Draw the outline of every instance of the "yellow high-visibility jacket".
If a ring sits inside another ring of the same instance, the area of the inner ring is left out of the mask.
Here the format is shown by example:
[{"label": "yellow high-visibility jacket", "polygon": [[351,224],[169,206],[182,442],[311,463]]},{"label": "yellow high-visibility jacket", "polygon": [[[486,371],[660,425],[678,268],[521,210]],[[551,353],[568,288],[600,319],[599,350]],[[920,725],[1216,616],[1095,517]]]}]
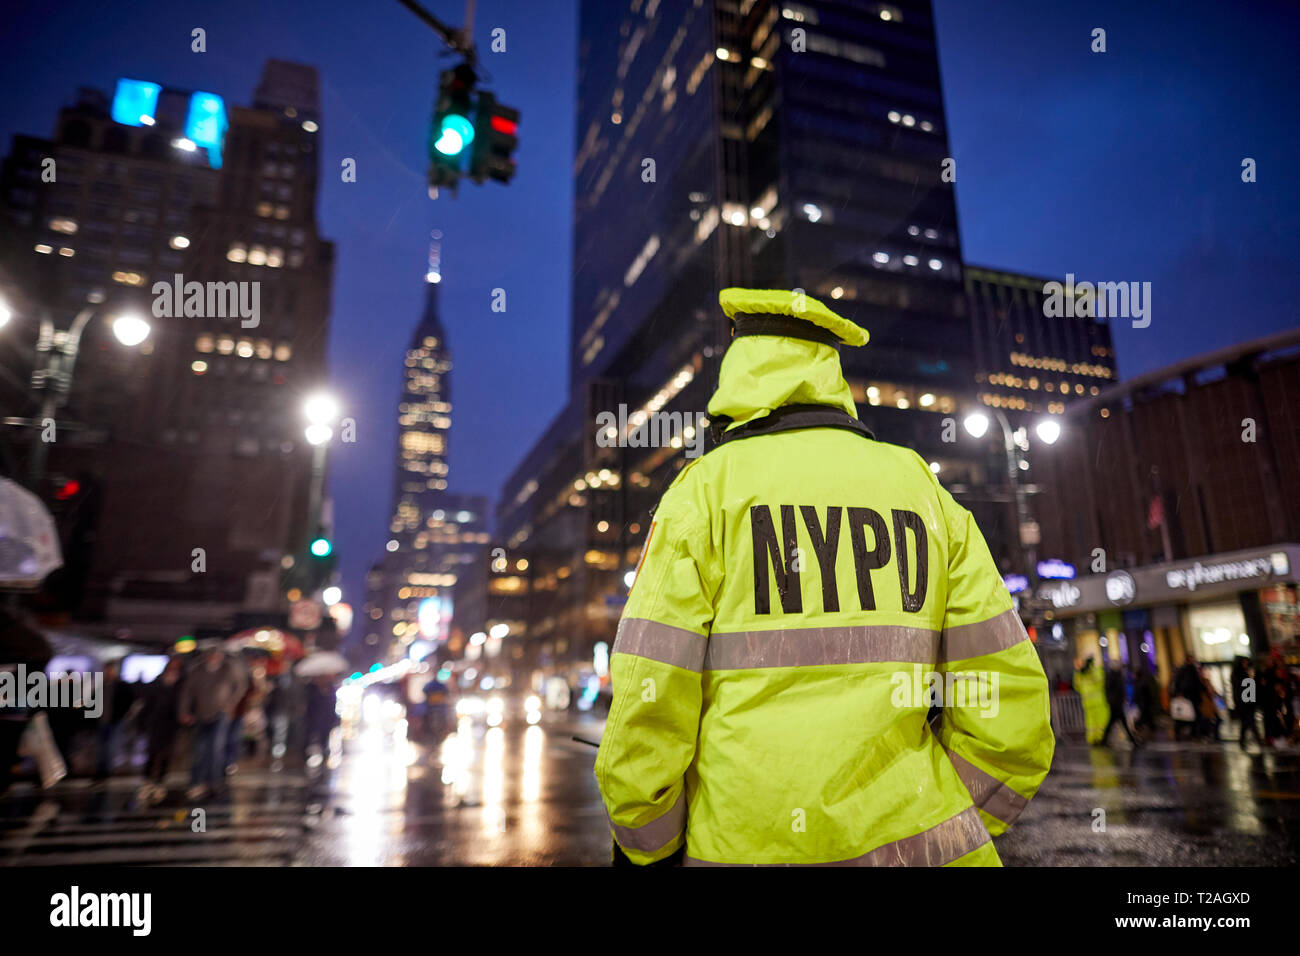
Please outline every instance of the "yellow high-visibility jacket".
[{"label": "yellow high-visibility jacket", "polygon": [[1073,680],[1073,687],[1080,695],[1084,712],[1086,737],[1089,743],[1097,743],[1101,741],[1103,732],[1110,719],[1110,707],[1105,695],[1103,669],[1097,665],[1084,670],[1076,670]]},{"label": "yellow high-visibility jacket", "polygon": [[[1032,798],[1049,769],[1054,747],[1047,680],[979,530],[915,452],[853,433],[846,419],[857,414],[834,347],[779,335],[752,334],[732,340],[709,415],[742,430],[779,419],[785,429],[727,441],[684,467],[656,509],[611,657],[613,699],[595,771],[617,845],[634,864],[649,864],[684,849],[690,864],[1001,865],[989,837],[1005,831]],[[845,421],[826,427],[798,427],[809,405],[814,416]],[[933,694],[943,709],[935,730],[926,720]]]}]

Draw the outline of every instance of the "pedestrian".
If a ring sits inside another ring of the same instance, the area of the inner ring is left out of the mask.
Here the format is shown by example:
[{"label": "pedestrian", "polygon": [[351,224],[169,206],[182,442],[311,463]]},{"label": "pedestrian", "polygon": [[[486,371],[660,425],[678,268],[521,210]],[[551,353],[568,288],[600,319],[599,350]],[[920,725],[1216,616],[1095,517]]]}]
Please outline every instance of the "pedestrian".
[{"label": "pedestrian", "polygon": [[223,762],[226,732],[240,682],[230,671],[220,644],[213,644],[204,650],[201,662],[187,674],[181,692],[179,709],[182,724],[193,729],[191,784],[186,796],[196,800],[212,793],[222,780]]},{"label": "pedestrian", "polygon": [[1209,679],[1204,667],[1200,665],[1197,669],[1197,676],[1201,685],[1201,693],[1199,707],[1199,712],[1201,735],[1217,742],[1220,738],[1219,732],[1221,721],[1217,705],[1217,695]]},{"label": "pedestrian", "polygon": [[1239,747],[1246,751],[1246,738],[1248,734],[1253,734],[1257,743],[1262,747],[1263,743],[1256,722],[1257,700],[1257,689],[1253,662],[1248,656],[1239,656],[1235,658],[1230,678],[1231,684],[1231,697],[1236,715],[1240,723]]},{"label": "pedestrian", "polygon": [[423,686],[422,691],[424,695],[426,727],[431,741],[438,742],[452,729],[450,709],[450,696],[447,686],[435,676]]},{"label": "pedestrian", "polygon": [[[594,770],[612,829],[611,859],[618,865],[686,864],[1001,865],[991,839],[1014,823],[1048,772],[1054,748],[1049,689],[1042,666],[974,519],[939,483],[928,463],[909,449],[876,441],[861,421],[840,364],[839,347],[866,344],[867,332],[801,291],[726,289],[719,300],[734,329],[707,412],[715,447],[701,456],[704,423],[685,429],[683,442],[698,455],[682,469],[655,508],[611,653],[613,700]],[[934,733],[925,725],[935,695],[943,702]]]},{"label": "pedestrian", "polygon": [[1076,670],[1073,682],[1074,688],[1081,698],[1084,714],[1086,740],[1094,746],[1101,746],[1104,740],[1104,735],[1109,726],[1110,715],[1104,687],[1104,678],[1095,664],[1095,658],[1089,655]]},{"label": "pedestrian", "polygon": [[137,688],[121,678],[120,662],[115,660],[105,664],[103,669],[105,698],[103,712],[99,720],[97,738],[98,745],[94,777],[96,781],[103,781],[113,773],[119,747],[125,734],[128,718],[133,715]]},{"label": "pedestrian", "polygon": [[1134,729],[1148,730],[1154,736],[1156,729],[1154,717],[1159,686],[1158,680],[1152,673],[1144,658],[1138,665],[1133,684],[1134,704],[1138,711],[1138,716]]},{"label": "pedestrian", "polygon": [[[309,752],[315,747],[321,762],[328,757],[330,747],[329,740],[332,731],[337,722],[336,695],[332,676],[319,675],[309,679],[305,687],[306,695],[306,733],[304,749]],[[309,753],[308,760],[310,765],[315,765]]]},{"label": "pedestrian", "polygon": [[1113,661],[1105,674],[1105,697],[1110,714],[1101,735],[1100,744],[1107,745],[1111,727],[1117,724],[1122,727],[1135,750],[1140,746],[1128,725],[1126,714],[1126,688],[1120,661]]},{"label": "pedestrian", "polygon": [[[29,671],[44,671],[53,653],[50,645],[43,634],[25,620],[18,611],[0,606],[0,671],[14,675],[9,678],[16,681],[20,666]],[[18,762],[19,745],[24,732],[34,715],[43,711],[26,708],[0,707],[0,796],[4,793],[12,781],[14,768]]]},{"label": "pedestrian", "polygon": [[238,653],[228,657],[227,663],[230,673],[236,684],[233,694],[234,704],[232,708],[223,748],[224,760],[224,772],[228,775],[236,773],[242,752],[244,719],[254,693],[249,669]]},{"label": "pedestrian", "polygon": [[155,680],[144,687],[142,695],[143,704],[139,718],[147,743],[147,759],[145,781],[140,790],[141,802],[158,802],[166,796],[166,777],[171,765],[180,725],[180,699],[182,683],[182,660],[174,656],[167,663],[163,671]]},{"label": "pedestrian", "polygon": [[268,750],[268,722],[266,712],[266,702],[268,695],[265,665],[260,663],[249,667],[249,691],[241,702],[243,711],[241,751],[251,750],[255,760],[262,761]]},{"label": "pedestrian", "polygon": [[1279,653],[1275,650],[1260,674],[1260,709],[1263,716],[1265,744],[1272,747],[1285,747],[1290,733],[1290,674]]},{"label": "pedestrian", "polygon": [[1174,741],[1180,740],[1182,732],[1186,730],[1192,738],[1199,737],[1201,700],[1204,690],[1204,686],[1201,681],[1195,658],[1189,654],[1175,672],[1170,689],[1171,700],[1170,713],[1174,720]]}]

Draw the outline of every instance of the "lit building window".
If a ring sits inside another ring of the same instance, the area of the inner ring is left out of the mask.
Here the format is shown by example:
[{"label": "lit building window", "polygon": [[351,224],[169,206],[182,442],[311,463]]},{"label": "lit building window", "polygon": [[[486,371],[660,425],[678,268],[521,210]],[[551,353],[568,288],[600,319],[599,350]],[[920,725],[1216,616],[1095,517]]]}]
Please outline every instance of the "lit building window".
[{"label": "lit building window", "polygon": [[285,343],[281,343],[276,346],[274,353],[275,360],[283,362],[289,360],[291,356],[291,348],[289,344]]},{"label": "lit building window", "polygon": [[248,255],[245,246],[241,243],[234,243],[228,251],[226,257],[229,261],[239,263],[247,261]]},{"label": "lit building window", "polygon": [[211,353],[214,349],[214,340],[211,334],[205,333],[197,337],[195,345],[195,350],[202,353]]},{"label": "lit building window", "polygon": [[200,375],[204,374],[208,368],[207,362],[202,360],[194,360],[191,365],[192,370],[195,374]]},{"label": "lit building window", "polygon": [[49,228],[53,231],[69,235],[74,234],[78,231],[78,224],[74,219],[60,217],[51,219],[49,223]]}]

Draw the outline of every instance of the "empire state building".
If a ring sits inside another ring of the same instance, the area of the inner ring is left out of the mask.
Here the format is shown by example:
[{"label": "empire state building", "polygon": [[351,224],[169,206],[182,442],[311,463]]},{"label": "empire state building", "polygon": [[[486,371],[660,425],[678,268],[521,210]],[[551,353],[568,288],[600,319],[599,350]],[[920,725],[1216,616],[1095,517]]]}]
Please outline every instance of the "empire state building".
[{"label": "empire state building", "polygon": [[425,283],[424,307],[404,356],[402,387],[398,405],[398,430],[391,518],[385,556],[369,573],[364,640],[374,649],[385,649],[389,661],[406,657],[421,658],[449,639],[453,592],[462,566],[472,560],[487,541],[487,497],[459,494],[448,491],[448,452],[452,415],[451,387],[452,355],[439,311],[441,232],[432,233]]}]

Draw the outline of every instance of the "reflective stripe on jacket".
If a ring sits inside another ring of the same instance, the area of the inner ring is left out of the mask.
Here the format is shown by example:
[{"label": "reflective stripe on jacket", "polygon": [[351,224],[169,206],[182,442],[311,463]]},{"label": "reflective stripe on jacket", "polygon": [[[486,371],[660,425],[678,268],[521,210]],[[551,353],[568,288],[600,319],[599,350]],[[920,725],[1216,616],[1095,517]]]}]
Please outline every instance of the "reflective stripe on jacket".
[{"label": "reflective stripe on jacket", "polygon": [[[595,769],[615,841],[635,864],[661,860],[685,844],[687,864],[829,864],[879,866],[999,863],[990,839],[1016,820],[1048,772],[1054,747],[1046,677],[977,526],[914,452],[835,428],[805,428],[728,442],[684,467],[657,508],[611,656],[613,700]],[[708,412],[742,425],[785,405],[809,402],[857,414],[833,347],[774,335],[734,339]],[[935,729],[926,721],[933,693],[944,705]]]}]

